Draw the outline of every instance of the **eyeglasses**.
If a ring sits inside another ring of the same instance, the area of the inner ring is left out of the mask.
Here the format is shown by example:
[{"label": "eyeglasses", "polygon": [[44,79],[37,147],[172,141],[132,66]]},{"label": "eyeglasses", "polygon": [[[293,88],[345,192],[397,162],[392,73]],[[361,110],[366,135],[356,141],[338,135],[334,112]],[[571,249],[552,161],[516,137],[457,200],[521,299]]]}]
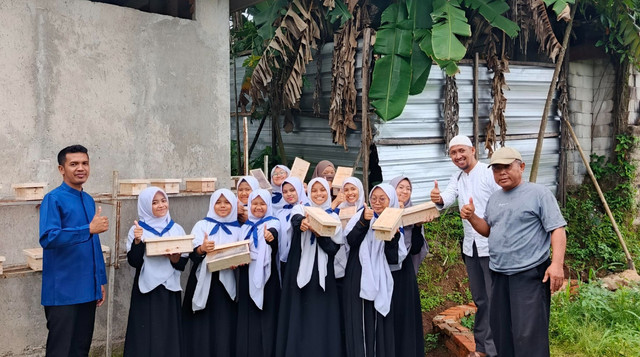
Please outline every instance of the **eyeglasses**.
[{"label": "eyeglasses", "polygon": [[283,176],[287,175],[287,173],[283,171],[278,171],[274,172],[272,176],[275,177]]}]

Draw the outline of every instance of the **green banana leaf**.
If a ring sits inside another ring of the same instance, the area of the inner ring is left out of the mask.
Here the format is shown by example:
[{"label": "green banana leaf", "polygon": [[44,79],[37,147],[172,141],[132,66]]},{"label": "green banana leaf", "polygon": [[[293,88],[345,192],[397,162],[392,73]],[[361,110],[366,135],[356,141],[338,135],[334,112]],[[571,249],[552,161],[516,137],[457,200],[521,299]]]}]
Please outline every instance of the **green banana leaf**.
[{"label": "green banana leaf", "polygon": [[394,55],[387,55],[377,59],[373,72],[373,79],[369,93],[369,97],[377,115],[385,121],[395,118],[401,114],[403,110],[409,95],[410,80],[406,77],[401,77],[410,72],[411,68],[408,60],[402,56]]},{"label": "green banana leaf", "polygon": [[[501,15],[510,9],[505,0],[464,0],[465,5],[474,10],[477,10],[487,21],[492,26],[498,28],[505,32],[509,37],[514,38],[519,33],[519,26],[514,22]],[[565,2],[565,0],[546,0],[549,1]],[[575,0],[568,0],[573,1]]]},{"label": "green banana leaf", "polygon": [[288,0],[268,0],[256,4],[255,7],[257,12],[253,16],[257,29],[258,35],[265,40],[271,40],[275,34],[276,27],[273,25],[274,21],[282,15],[281,11],[284,11],[284,7],[288,4]]},{"label": "green banana leaf", "polygon": [[576,0],[544,0],[544,2],[547,7],[552,6],[552,8],[555,14],[558,15],[565,9],[568,4],[574,4]]},{"label": "green banana leaf", "polygon": [[407,0],[407,9],[412,26],[413,36],[411,58],[410,57],[411,79],[409,94],[414,95],[421,93],[424,89],[431,69],[432,61],[420,48],[419,44],[422,39],[420,30],[430,29],[432,25],[432,21],[429,15],[432,11],[432,1],[428,0]]},{"label": "green banana leaf", "polygon": [[330,23],[334,24],[339,21],[339,27],[341,28],[348,20],[352,18],[352,14],[350,13],[343,0],[336,0],[334,8],[327,12],[327,16]]},{"label": "green banana leaf", "polygon": [[420,33],[422,40],[420,43],[420,48],[439,65],[439,67],[445,71],[447,75],[452,76],[456,74],[459,70],[456,61],[450,60],[441,60],[435,57],[433,52],[432,41],[432,36],[430,30],[425,30]]},{"label": "green banana leaf", "polygon": [[471,30],[464,12],[460,7],[459,0],[436,0],[434,3],[434,10],[431,15],[434,22],[432,29],[432,44],[434,57],[441,60],[449,60],[458,61],[462,59],[466,53],[466,48],[455,35],[471,36]]}]

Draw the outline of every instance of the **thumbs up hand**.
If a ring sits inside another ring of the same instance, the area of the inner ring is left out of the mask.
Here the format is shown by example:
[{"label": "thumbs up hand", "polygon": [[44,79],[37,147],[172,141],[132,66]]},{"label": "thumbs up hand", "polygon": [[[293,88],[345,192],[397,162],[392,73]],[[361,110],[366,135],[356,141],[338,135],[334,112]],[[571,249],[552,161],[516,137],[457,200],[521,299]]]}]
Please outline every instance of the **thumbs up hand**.
[{"label": "thumbs up hand", "polygon": [[369,208],[368,205],[365,204],[364,208],[363,217],[366,220],[370,220],[374,217],[374,213],[373,209]]},{"label": "thumbs up hand", "polygon": [[204,254],[215,251],[215,241],[211,240],[208,239],[208,234],[206,233],[205,232],[203,242],[200,247],[201,253]]},{"label": "thumbs up hand", "polygon": [[143,232],[143,228],[139,225],[138,220],[134,221],[135,228],[134,229],[134,236],[135,244],[139,244],[141,241],[142,236]]},{"label": "thumbs up hand", "polygon": [[91,235],[92,234],[99,234],[104,232],[108,230],[109,226],[108,219],[106,216],[101,216],[102,210],[100,205],[97,210],[95,215],[90,223],[89,227]]},{"label": "thumbs up hand", "polygon": [[269,243],[273,241],[274,240],[274,236],[273,235],[267,228],[266,223],[264,226],[264,235],[265,241]]},{"label": "thumbs up hand", "polygon": [[440,194],[440,190],[439,189],[437,180],[434,180],[434,188],[431,190],[430,195],[431,201],[437,204],[442,204],[443,202],[442,198]]},{"label": "thumbs up hand", "polygon": [[463,206],[460,212],[461,219],[465,219],[469,220],[474,214],[475,210],[475,206],[474,206],[472,197],[469,198],[469,203]]}]

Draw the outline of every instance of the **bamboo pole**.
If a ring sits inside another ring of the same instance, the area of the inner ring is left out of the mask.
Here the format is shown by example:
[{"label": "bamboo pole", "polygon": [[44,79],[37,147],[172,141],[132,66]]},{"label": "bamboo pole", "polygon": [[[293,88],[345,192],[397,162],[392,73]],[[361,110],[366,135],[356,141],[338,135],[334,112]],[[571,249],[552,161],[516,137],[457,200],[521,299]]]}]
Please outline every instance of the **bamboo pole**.
[{"label": "bamboo pole", "polygon": [[244,175],[248,175],[249,173],[249,154],[248,133],[248,121],[246,116],[244,117],[243,118],[243,141],[244,163]]},{"label": "bamboo pole", "polygon": [[474,57],[473,82],[473,132],[475,151],[475,159],[478,160],[479,156],[479,124],[478,103],[479,99],[478,86],[479,58],[479,54],[480,53],[476,52]]},{"label": "bamboo pole", "polygon": [[627,248],[625,241],[612,214],[607,202],[595,177],[590,167],[589,162],[583,151],[576,135],[567,117],[563,119],[579,152],[588,173],[595,187],[600,199],[611,222],[614,230],[618,238],[626,256],[628,269],[636,271],[634,263],[630,253]]},{"label": "bamboo pole", "polygon": [[370,52],[372,32],[371,28],[368,27],[364,29],[362,57],[362,78],[361,111],[362,115],[361,140],[361,147],[363,159],[363,181],[364,195],[366,202],[368,202],[369,176],[369,170],[370,138],[369,134],[370,130],[369,115],[368,116],[369,102],[368,93],[370,84],[369,81],[370,57]]},{"label": "bamboo pole", "polygon": [[576,10],[578,6],[578,0],[575,1],[564,36],[561,49],[557,60],[552,79],[550,84],[546,101],[542,116],[532,164],[529,180],[531,182],[536,182],[544,135],[548,118],[548,114],[558,78],[568,45]]},{"label": "bamboo pole", "polygon": [[[118,244],[118,235],[116,230],[114,237],[113,250],[111,251],[110,258],[109,271],[107,291],[107,317],[106,336],[105,357],[111,357],[112,353],[112,330],[113,310],[115,275],[115,262],[119,259]],[[120,202],[117,201],[118,190],[119,172],[114,170],[112,174],[112,199],[114,203],[114,207],[117,207]],[[119,221],[119,210],[116,210],[116,221]]]}]

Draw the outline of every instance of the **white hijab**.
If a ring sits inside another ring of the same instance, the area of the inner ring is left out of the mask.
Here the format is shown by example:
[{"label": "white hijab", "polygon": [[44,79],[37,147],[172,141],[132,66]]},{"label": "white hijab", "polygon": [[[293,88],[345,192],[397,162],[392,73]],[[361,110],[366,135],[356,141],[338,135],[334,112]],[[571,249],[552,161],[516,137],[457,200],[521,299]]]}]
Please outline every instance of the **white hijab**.
[{"label": "white hijab", "polygon": [[[325,281],[327,273],[327,268],[328,256],[326,252],[318,246],[316,238],[312,244],[311,239],[312,233],[308,230],[301,233],[301,258],[297,276],[297,282],[299,289],[307,285],[311,278],[316,255],[318,259],[319,284],[325,291]],[[326,211],[331,208],[331,204],[330,195],[331,191],[328,182],[323,178],[319,177],[310,181],[307,187],[307,193],[310,198],[313,185],[317,182],[323,185],[327,193],[327,198],[321,205],[317,205],[311,198],[310,203],[312,207],[319,207]],[[342,244],[343,238],[340,224],[335,233],[330,239],[337,244]],[[294,208],[292,215],[297,213],[300,214],[297,210],[302,210],[302,215],[304,215],[304,209],[299,205]],[[333,212],[329,214],[339,222],[339,218],[337,214]]]},{"label": "white hijab", "polygon": [[[359,260],[362,267],[359,296],[363,299],[373,301],[376,309],[379,313],[385,316],[389,313],[394,284],[389,265],[386,259],[384,250],[385,242],[376,239],[374,235],[374,231],[370,228],[378,217],[374,216],[370,222],[370,226],[360,246],[359,253]],[[388,184],[379,184],[371,191],[370,196],[376,188],[381,188],[390,200],[389,207],[398,208],[399,206],[396,193],[394,188]],[[353,216],[345,229],[347,235],[359,221],[362,213]],[[399,256],[404,254],[406,256],[406,249],[403,244],[398,244]],[[400,242],[405,238],[401,232]],[[402,254],[401,250],[405,250]]]},{"label": "white hijab", "polygon": [[[208,240],[213,240],[216,245],[235,242],[241,240],[241,229],[239,224],[236,226],[220,224],[203,219],[196,223],[191,232],[195,237],[193,241],[193,249],[203,244],[205,234],[208,235]],[[211,196],[207,217],[221,223],[233,223],[237,224],[237,198],[229,189],[217,189]],[[197,311],[205,308],[209,296],[212,274],[207,268],[204,260],[198,267],[196,271],[197,282],[192,302],[192,310]],[[234,272],[230,269],[219,270],[219,279],[225,288],[231,299],[235,301],[236,293],[236,282]],[[231,212],[226,216],[222,217],[215,213],[214,205],[222,195],[231,203]],[[226,232],[224,228],[228,229],[230,234]],[[214,234],[215,227],[219,227]]]},{"label": "white hijab", "polygon": [[[349,253],[349,246],[346,237],[346,233],[343,232],[343,238],[344,244],[340,248],[336,254],[334,262],[334,269],[336,278],[340,278],[344,277]],[[341,209],[345,207],[350,207],[355,206],[357,211],[364,206],[364,191],[362,182],[357,177],[348,177],[343,181],[342,188],[343,192],[346,184],[351,184],[357,187],[358,191],[358,196],[357,201],[353,204],[347,202],[346,200],[337,207]],[[354,214],[355,217],[358,214]]]},{"label": "white hijab", "polygon": [[[252,242],[249,244],[251,256],[251,261],[249,265],[249,288],[251,298],[259,309],[263,308],[264,290],[265,286],[271,275],[271,256],[272,250],[265,240],[264,235],[265,228],[279,228],[279,221],[272,214],[271,197],[269,192],[263,189],[259,189],[252,192],[249,197],[248,206],[248,220],[242,227],[241,238],[248,239]],[[267,212],[263,218],[255,217],[251,212],[251,202],[258,197],[262,198],[267,205]],[[257,225],[254,230],[254,225],[261,221],[263,222]],[[257,233],[254,241],[253,232]]]},{"label": "white hijab", "polygon": [[[250,187],[252,191],[252,192],[257,190],[260,189],[259,183],[255,177],[251,176],[243,176],[238,182],[236,187],[236,191],[237,190],[242,182],[246,182]],[[245,207],[248,205],[244,205]]]},{"label": "white hijab", "polygon": [[275,165],[271,171],[270,182],[272,186],[272,205],[274,212],[278,212],[286,203],[286,202],[282,196],[282,190],[281,185],[274,184],[273,176],[276,169],[278,168],[286,172],[288,178],[290,174],[290,169],[283,165]]},{"label": "white hijab", "polygon": [[[411,248],[412,244],[412,230],[415,225],[410,225],[405,227],[404,228],[404,241],[399,243],[404,244],[407,252],[409,252]],[[391,180],[390,184],[395,190],[399,184],[399,183],[406,179],[413,189],[412,183],[409,178],[405,176],[398,176]],[[391,266],[391,271],[397,271],[401,269],[406,255],[401,260],[399,259],[398,263]],[[425,254],[420,258],[420,262],[426,255],[426,240],[421,250],[420,255]],[[403,202],[404,208],[412,207],[411,195],[406,202]]]},{"label": "white hijab", "polygon": [[279,231],[281,234],[278,241],[279,245],[279,257],[280,261],[287,262],[291,243],[292,230],[290,220],[292,213],[292,209],[297,205],[305,205],[309,203],[309,201],[304,189],[303,183],[296,177],[288,177],[282,184],[283,187],[287,183],[293,186],[296,191],[298,198],[297,202],[293,204],[285,204],[281,210],[276,213],[276,216],[280,222],[280,227]]},{"label": "white hijab", "polygon": [[[181,291],[180,280],[180,276],[181,272],[173,268],[169,258],[162,256],[147,256],[145,252],[143,259],[144,261],[140,273],[138,284],[141,293],[148,293],[157,287],[162,284],[170,291]],[[168,226],[171,221],[169,210],[164,217],[155,217],[152,212],[152,205],[153,199],[157,192],[161,192],[168,201],[168,197],[164,191],[157,187],[148,187],[141,192],[138,198],[138,220],[160,233]],[[183,228],[179,225],[174,223],[172,227],[162,235],[164,237],[185,235]],[[127,243],[127,252],[129,252],[134,241],[134,233],[135,225],[129,231]],[[144,228],[142,238],[142,242],[147,238],[154,238],[159,236]]]}]

